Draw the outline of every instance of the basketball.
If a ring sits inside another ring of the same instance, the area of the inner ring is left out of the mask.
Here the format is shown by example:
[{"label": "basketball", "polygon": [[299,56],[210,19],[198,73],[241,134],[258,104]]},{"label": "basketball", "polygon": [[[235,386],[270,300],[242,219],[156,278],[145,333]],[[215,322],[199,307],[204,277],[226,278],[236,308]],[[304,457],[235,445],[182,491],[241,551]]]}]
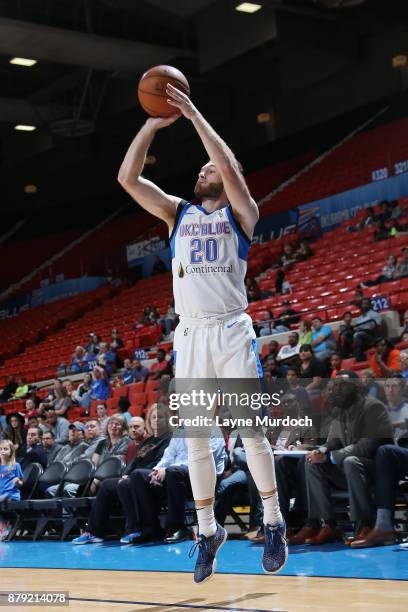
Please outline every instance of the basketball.
[{"label": "basketball", "polygon": [[153,117],[167,117],[181,112],[178,109],[168,104],[167,101],[166,87],[168,83],[179,89],[186,94],[190,95],[190,89],[188,81],[181,71],[174,67],[166,65],[160,65],[150,69],[144,73],[139,82],[138,89],[138,98],[142,107],[147,113]]}]

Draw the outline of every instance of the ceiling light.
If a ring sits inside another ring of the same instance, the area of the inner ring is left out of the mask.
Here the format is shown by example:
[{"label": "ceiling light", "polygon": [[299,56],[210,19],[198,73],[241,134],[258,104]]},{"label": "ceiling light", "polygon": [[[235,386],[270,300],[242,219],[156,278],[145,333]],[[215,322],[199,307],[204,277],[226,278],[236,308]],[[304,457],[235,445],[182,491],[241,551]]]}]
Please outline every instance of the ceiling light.
[{"label": "ceiling light", "polygon": [[252,14],[256,12],[262,8],[262,4],[257,4],[250,2],[242,2],[234,8],[238,11]]},{"label": "ceiling light", "polygon": [[24,186],[24,192],[27,194],[32,194],[37,192],[37,186],[33,184],[29,184]]},{"label": "ceiling light", "polygon": [[145,164],[146,165],[154,165],[156,163],[157,159],[154,155],[149,155],[146,157]]},{"label": "ceiling light", "polygon": [[392,58],[392,64],[393,68],[403,67],[407,65],[407,61],[408,59],[406,55],[397,55]]},{"label": "ceiling light", "polygon": [[10,60],[11,65],[12,64],[18,65],[20,66],[31,67],[37,63],[37,60],[30,59],[26,58],[15,57]]},{"label": "ceiling light", "polygon": [[14,129],[20,131],[34,131],[36,128],[36,126],[19,124],[20,125],[16,125]]},{"label": "ceiling light", "polygon": [[271,114],[267,112],[263,112],[257,115],[257,122],[260,123],[267,123],[271,121]]}]

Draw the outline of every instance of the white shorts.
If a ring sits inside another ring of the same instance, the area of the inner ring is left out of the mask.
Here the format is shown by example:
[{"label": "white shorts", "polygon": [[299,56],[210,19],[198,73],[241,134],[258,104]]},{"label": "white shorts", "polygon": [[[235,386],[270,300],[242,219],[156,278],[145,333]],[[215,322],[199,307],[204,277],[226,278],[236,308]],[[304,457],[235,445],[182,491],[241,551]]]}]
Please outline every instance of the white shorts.
[{"label": "white shorts", "polygon": [[220,318],[194,319],[183,317],[176,328],[174,338],[174,351],[175,373],[176,379],[182,378],[197,379],[225,379],[238,378],[245,379],[262,378],[262,367],[260,363],[257,349],[256,338],[249,315],[242,313],[230,314]]}]

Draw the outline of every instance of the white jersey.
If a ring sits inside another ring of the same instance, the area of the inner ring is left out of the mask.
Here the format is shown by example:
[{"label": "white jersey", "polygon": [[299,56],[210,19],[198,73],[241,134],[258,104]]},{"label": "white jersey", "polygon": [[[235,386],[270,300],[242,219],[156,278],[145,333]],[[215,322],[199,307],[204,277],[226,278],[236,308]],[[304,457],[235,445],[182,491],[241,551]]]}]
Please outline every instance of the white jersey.
[{"label": "white jersey", "polygon": [[170,237],[170,242],[172,257],[173,287],[176,313],[182,317],[199,318],[214,317],[245,310],[248,304],[244,282],[247,266],[247,257],[250,245],[250,241],[233,215],[232,208],[228,205],[209,214],[202,206],[182,201],[178,207],[173,231]]}]

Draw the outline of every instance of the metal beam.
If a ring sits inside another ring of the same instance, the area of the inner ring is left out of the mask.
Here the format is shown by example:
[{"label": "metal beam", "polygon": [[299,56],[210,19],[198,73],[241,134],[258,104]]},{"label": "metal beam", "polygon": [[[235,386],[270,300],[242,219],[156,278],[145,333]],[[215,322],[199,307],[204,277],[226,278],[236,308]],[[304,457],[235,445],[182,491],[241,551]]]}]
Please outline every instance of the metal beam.
[{"label": "metal beam", "polygon": [[32,57],[38,60],[45,60],[62,64],[90,67],[98,70],[140,72],[155,64],[165,63],[178,56],[189,57],[194,57],[194,53],[188,50],[107,37],[4,18],[0,18],[0,53],[25,57]]}]

